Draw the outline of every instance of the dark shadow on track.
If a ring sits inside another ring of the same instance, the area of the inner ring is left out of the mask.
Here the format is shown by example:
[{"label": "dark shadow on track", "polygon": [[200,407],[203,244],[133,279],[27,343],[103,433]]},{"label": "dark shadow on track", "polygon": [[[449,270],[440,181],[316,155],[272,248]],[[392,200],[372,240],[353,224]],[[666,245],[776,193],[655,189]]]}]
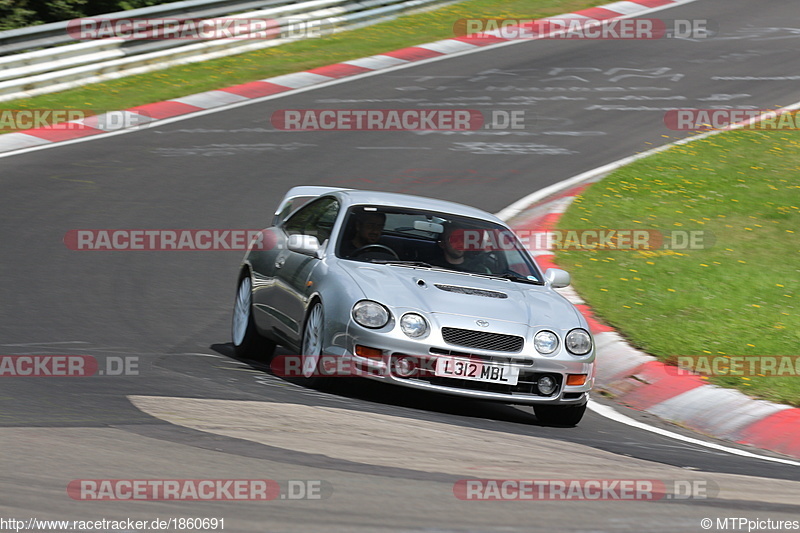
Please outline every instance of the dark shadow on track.
[{"label": "dark shadow on track", "polygon": [[[302,380],[285,378],[275,375],[268,363],[235,357],[231,343],[220,343],[209,346],[217,353],[277,381],[295,385],[288,391],[282,390],[284,401],[318,405],[416,418],[458,426],[510,433],[584,445],[617,454],[698,471],[719,472],[800,481],[800,468],[756,458],[747,458],[711,448],[677,440],[610,421],[589,410],[577,427],[556,427],[540,424],[529,407],[452,396],[402,387],[362,378],[333,378],[324,386],[313,389],[306,387]],[[658,428],[663,428],[675,433],[768,457],[785,457],[770,452],[704,436],[661,420],[654,416],[621,406],[595,396],[596,401],[609,404],[624,414]],[[352,402],[327,402],[326,393]],[[291,392],[302,388],[310,392],[326,394],[304,395]],[[278,348],[275,355],[292,355],[288,351]],[[270,401],[281,401],[271,397]]]},{"label": "dark shadow on track", "polygon": [[[313,389],[351,399],[374,403],[451,415],[488,419],[519,424],[541,426],[529,407],[516,408],[503,403],[452,396],[404,387],[362,378],[338,378],[329,379]],[[246,364],[255,370],[264,372],[284,381],[297,385],[307,387],[302,378],[283,377],[276,375],[268,363],[246,359],[236,358],[231,343],[213,344],[210,348],[219,354]],[[278,348],[275,355],[290,355],[290,352]]]}]

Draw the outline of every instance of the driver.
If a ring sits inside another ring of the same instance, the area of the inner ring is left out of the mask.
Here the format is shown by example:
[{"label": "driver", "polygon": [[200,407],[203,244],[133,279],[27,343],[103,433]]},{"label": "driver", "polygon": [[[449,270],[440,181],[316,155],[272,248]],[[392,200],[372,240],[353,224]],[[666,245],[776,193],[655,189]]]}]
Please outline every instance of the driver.
[{"label": "driver", "polygon": [[382,234],[386,218],[384,213],[373,211],[365,211],[356,215],[354,231],[354,236],[350,239],[343,240],[340,250],[343,257],[350,257],[357,250],[365,246],[372,244],[377,244]]},{"label": "driver", "polygon": [[481,231],[479,230],[471,230],[465,227],[461,227],[451,221],[443,223],[444,229],[440,236],[437,243],[440,250],[440,258],[437,262],[442,266],[454,270],[484,274],[491,274],[491,270],[485,263],[485,254],[480,251],[467,252],[465,242],[465,233],[471,231]]}]

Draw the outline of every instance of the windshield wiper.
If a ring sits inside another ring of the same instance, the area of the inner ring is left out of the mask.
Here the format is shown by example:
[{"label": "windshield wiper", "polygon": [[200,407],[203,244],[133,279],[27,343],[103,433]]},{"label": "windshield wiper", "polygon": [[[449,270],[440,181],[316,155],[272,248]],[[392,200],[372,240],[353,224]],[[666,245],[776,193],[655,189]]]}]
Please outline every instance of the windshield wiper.
[{"label": "windshield wiper", "polygon": [[422,261],[408,260],[372,260],[371,262],[382,264],[392,265],[407,266],[415,266],[427,268],[437,268],[432,265],[428,263]]},{"label": "windshield wiper", "polygon": [[544,285],[544,283],[538,280],[532,279],[527,278],[520,275],[509,272],[504,273],[494,276],[513,281],[518,282],[537,285]]}]

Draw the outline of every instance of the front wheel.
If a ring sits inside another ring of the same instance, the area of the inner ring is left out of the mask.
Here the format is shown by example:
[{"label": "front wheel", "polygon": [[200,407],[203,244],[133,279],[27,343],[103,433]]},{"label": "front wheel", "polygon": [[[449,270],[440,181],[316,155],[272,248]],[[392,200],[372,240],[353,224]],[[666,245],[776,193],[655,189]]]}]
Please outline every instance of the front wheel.
[{"label": "front wheel", "polygon": [[307,385],[312,386],[316,386],[322,384],[322,379],[319,374],[319,362],[323,351],[324,335],[324,316],[322,303],[317,301],[313,305],[308,313],[303,331],[301,355],[302,365],[302,374]]},{"label": "front wheel", "polygon": [[574,427],[581,421],[587,407],[587,403],[582,405],[569,405],[565,406],[543,405],[537,405],[533,407],[535,415],[540,423],[544,425],[551,426]]},{"label": "front wheel", "polygon": [[258,333],[254,321],[252,310],[252,283],[249,276],[245,276],[240,280],[234,305],[232,321],[232,339],[235,353],[238,357],[242,357],[265,361],[270,359],[274,352],[276,344]]}]

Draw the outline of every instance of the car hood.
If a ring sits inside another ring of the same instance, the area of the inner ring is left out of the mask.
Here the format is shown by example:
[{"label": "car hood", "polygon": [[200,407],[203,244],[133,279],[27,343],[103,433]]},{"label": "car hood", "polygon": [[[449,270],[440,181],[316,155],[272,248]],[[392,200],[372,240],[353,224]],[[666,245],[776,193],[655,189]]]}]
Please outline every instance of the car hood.
[{"label": "car hood", "polygon": [[340,261],[339,266],[353,279],[363,292],[366,298],[375,300],[391,307],[415,309],[433,314],[447,314],[518,323],[532,326],[562,324],[566,326],[580,323],[577,310],[564,298],[547,287],[446,271],[348,261]]}]

